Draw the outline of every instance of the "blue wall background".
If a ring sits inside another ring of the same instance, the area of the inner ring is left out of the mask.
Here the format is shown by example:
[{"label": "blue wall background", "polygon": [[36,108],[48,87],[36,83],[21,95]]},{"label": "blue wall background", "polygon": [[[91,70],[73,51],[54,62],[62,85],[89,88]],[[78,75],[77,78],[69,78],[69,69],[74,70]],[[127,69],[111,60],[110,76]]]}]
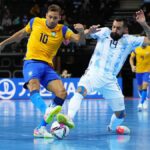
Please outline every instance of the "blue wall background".
[{"label": "blue wall background", "polygon": [[[24,82],[23,78],[1,78],[0,81],[0,99],[29,99],[29,94],[28,90],[24,89],[23,86]],[[67,90],[68,95],[67,97],[68,99],[71,98],[75,91],[77,87],[78,81],[79,83],[79,78],[68,78],[66,79],[62,79],[64,84],[65,89]],[[54,98],[54,95],[50,92],[49,92],[44,88],[41,85],[41,88],[40,93],[42,97],[46,99],[50,99]],[[137,84],[136,79],[133,79],[133,97],[138,98],[139,98]],[[95,93],[91,93],[91,95],[89,95],[85,98],[102,98],[101,94],[97,92],[93,92]],[[121,88],[122,90],[122,78],[118,78],[118,81]],[[148,97],[150,97],[150,93],[149,91],[148,93]],[[149,90],[150,92],[150,87],[149,86]]]},{"label": "blue wall background", "polygon": [[[23,78],[1,78],[0,81],[0,98],[1,100],[8,99],[6,100],[13,99],[29,99],[29,95],[30,97],[28,90],[24,89],[23,86],[24,82]],[[65,78],[67,79],[62,79],[64,84],[65,89],[67,90],[68,95],[67,97],[68,99],[71,98],[76,90],[78,82],[79,82],[79,78]],[[41,89],[40,92],[41,96],[45,99],[50,99],[54,98],[54,95],[50,92],[49,92],[44,88],[41,85]],[[93,92],[95,93],[91,93],[91,95],[87,95],[86,98],[102,98],[102,96],[97,92]],[[122,78],[118,78],[118,81],[121,88],[122,90]]]}]

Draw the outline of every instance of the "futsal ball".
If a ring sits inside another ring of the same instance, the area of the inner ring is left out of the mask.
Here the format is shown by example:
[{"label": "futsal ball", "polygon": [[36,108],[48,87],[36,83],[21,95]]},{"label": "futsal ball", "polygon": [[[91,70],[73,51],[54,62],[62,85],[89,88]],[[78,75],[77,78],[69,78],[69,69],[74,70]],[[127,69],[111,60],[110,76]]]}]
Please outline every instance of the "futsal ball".
[{"label": "futsal ball", "polygon": [[130,129],[126,126],[118,126],[116,130],[117,134],[121,134],[119,135],[123,134],[121,135],[126,134],[130,134]]},{"label": "futsal ball", "polygon": [[54,122],[53,122],[50,130],[51,134],[58,139],[62,139],[68,135],[69,133],[69,127],[63,124],[61,124],[56,121]]}]

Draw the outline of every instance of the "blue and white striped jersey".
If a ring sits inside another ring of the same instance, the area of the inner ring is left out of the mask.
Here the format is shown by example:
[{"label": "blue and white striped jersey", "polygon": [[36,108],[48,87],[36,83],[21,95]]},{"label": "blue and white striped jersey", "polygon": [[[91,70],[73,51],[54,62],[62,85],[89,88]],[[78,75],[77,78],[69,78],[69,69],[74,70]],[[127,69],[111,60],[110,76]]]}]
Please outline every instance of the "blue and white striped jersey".
[{"label": "blue and white striped jersey", "polygon": [[114,41],[110,36],[111,31],[109,28],[105,27],[106,28],[100,28],[102,29],[98,32],[90,35],[92,38],[97,39],[97,43],[93,54],[90,61],[88,68],[89,69],[94,71],[94,70],[98,73],[102,75],[117,76],[117,75],[121,69],[128,55],[137,47],[142,45],[144,41],[144,37],[140,37],[127,34],[124,34],[118,41]]}]

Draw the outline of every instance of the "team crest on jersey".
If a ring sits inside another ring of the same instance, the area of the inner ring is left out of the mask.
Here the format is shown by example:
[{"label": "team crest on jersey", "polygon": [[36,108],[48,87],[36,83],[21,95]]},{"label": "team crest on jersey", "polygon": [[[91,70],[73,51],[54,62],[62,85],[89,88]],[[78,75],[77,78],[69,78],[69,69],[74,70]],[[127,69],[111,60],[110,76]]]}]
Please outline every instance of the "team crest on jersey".
[{"label": "team crest on jersey", "polygon": [[51,37],[56,37],[56,32],[51,32]]}]

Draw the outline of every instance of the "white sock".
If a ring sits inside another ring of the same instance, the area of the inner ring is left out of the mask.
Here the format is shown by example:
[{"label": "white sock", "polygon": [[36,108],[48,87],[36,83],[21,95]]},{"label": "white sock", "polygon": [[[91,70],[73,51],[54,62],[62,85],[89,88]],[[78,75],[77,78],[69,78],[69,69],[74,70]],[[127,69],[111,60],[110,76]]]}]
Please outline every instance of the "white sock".
[{"label": "white sock", "polygon": [[115,131],[118,125],[119,127],[120,123],[121,125],[124,120],[124,118],[119,119],[119,117],[118,119],[114,113],[111,118],[111,120],[109,126],[112,130],[113,131]]},{"label": "white sock", "polygon": [[82,95],[77,92],[76,92],[72,98],[71,99],[69,103],[68,110],[68,115],[72,120],[74,118],[80,107],[83,97]]}]

